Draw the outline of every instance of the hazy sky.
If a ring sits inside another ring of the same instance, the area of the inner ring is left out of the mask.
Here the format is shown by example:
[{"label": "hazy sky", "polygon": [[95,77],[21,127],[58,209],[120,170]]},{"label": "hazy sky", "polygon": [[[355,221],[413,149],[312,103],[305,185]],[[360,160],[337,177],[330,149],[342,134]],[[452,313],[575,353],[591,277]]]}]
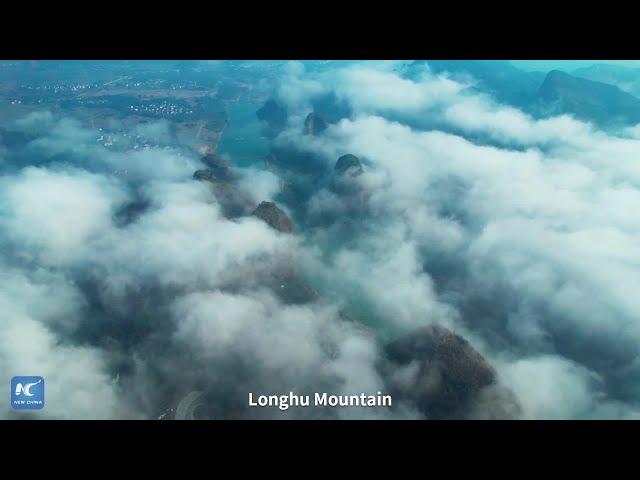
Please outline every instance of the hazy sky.
[{"label": "hazy sky", "polygon": [[603,63],[619,65],[634,68],[640,68],[640,60],[510,60],[514,65],[525,70],[534,70],[545,71],[554,69],[558,69],[568,71],[598,63]]}]

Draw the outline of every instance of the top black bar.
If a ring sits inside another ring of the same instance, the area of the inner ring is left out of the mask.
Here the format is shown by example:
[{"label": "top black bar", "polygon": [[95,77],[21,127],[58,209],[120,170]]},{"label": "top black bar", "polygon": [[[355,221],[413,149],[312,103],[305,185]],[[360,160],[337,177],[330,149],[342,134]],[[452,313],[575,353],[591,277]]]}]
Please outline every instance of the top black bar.
[{"label": "top black bar", "polygon": [[[278,12],[274,5],[240,6],[239,12],[227,11],[232,7],[216,5],[213,12],[173,9],[169,15],[166,9],[148,7],[134,16],[132,5],[124,10],[97,8],[90,19],[73,17],[67,12],[33,15],[5,13],[4,20],[13,19],[14,30],[5,29],[0,34],[0,59],[219,59],[242,60],[275,59],[601,59],[640,59],[640,45],[635,37],[636,27],[632,24],[633,16],[605,10],[597,12],[593,20],[587,19],[584,12],[563,17],[559,5],[550,10],[514,14],[511,9],[501,8],[458,6],[451,12],[428,5],[426,9],[388,5],[383,9],[371,5],[351,14],[345,13],[345,5],[333,10],[328,3],[320,3],[317,10]],[[613,12],[616,18],[609,22],[606,17]]]}]

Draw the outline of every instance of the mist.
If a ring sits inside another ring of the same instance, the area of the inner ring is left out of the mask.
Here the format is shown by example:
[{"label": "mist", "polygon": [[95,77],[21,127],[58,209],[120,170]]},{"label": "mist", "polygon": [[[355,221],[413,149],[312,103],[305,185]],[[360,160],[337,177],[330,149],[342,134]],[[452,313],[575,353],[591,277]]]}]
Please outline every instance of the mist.
[{"label": "mist", "polygon": [[[398,362],[389,351],[392,342],[434,325],[463,338],[495,375],[458,417],[552,419],[640,417],[640,299],[640,249],[636,246],[640,227],[640,177],[638,125],[610,132],[570,114],[537,117],[474,88],[475,80],[430,71],[426,66],[408,74],[405,62],[334,62],[318,68],[289,61],[259,87],[286,112],[286,122],[271,135],[272,164],[257,159],[250,167],[233,165],[234,179],[222,184],[194,180],[194,172],[211,167],[163,121],[146,124],[140,133],[163,144],[137,151],[108,149],[94,140],[103,133],[65,113],[43,109],[3,122],[2,130],[23,139],[19,145],[0,140],[0,310],[0,370],[6,383],[15,375],[40,374],[47,380],[47,407],[40,413],[43,418],[156,418],[195,391],[207,419],[289,418],[430,419],[415,392],[426,384],[416,360]],[[282,395],[291,392],[313,395],[316,391],[340,395],[394,391],[394,408],[248,409],[247,394]],[[279,231],[252,213],[262,201],[274,202],[292,219],[293,233]],[[345,176],[336,171],[336,161],[349,153],[361,162]],[[304,121],[312,111],[325,116],[326,129],[310,132]],[[0,412],[2,418],[30,418],[7,407]],[[429,380],[428,395],[445,380]]]}]

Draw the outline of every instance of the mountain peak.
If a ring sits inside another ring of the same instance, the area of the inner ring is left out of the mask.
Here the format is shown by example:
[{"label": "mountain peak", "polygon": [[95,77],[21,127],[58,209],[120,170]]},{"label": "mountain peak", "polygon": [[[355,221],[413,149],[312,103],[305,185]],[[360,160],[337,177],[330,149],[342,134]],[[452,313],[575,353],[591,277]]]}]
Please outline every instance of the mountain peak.
[{"label": "mountain peak", "polygon": [[[495,369],[466,339],[444,327],[436,325],[430,325],[418,329],[388,344],[385,349],[388,358],[397,365],[417,365],[417,375],[412,386],[406,391],[407,384],[400,384],[398,395],[409,395],[428,418],[472,418],[479,413],[474,411],[475,406],[483,403],[492,405],[491,413],[484,413],[497,418],[517,418],[522,410],[513,392],[499,385]],[[492,401],[486,402],[488,396]]]},{"label": "mountain peak", "polygon": [[315,112],[310,112],[305,120],[304,127],[304,134],[318,135],[325,131],[328,127],[328,123],[323,116]]},{"label": "mountain peak", "polygon": [[340,157],[337,161],[334,167],[334,171],[339,175],[343,175],[350,171],[350,176],[357,176],[363,172],[362,164],[359,158],[352,154],[347,154]]},{"label": "mountain peak", "polygon": [[268,225],[277,230],[284,233],[293,233],[293,225],[291,220],[284,211],[279,208],[274,202],[262,201],[254,211],[253,215],[266,222]]},{"label": "mountain peak", "polygon": [[603,125],[610,125],[640,122],[640,100],[632,95],[623,91],[616,86],[583,78],[576,77],[560,70],[552,70],[547,75],[539,90],[539,100],[554,108],[553,114],[570,113],[581,119]]}]

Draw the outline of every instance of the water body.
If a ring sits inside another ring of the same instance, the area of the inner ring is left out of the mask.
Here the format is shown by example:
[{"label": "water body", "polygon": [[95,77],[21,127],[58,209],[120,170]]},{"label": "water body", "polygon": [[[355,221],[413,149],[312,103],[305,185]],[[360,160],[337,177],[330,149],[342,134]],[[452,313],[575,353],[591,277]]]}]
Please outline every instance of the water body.
[{"label": "water body", "polygon": [[226,159],[233,165],[239,167],[245,167],[262,164],[265,157],[269,152],[269,139],[263,136],[261,124],[256,115],[259,105],[241,102],[228,106],[228,124],[223,134],[217,150],[218,155]]}]

